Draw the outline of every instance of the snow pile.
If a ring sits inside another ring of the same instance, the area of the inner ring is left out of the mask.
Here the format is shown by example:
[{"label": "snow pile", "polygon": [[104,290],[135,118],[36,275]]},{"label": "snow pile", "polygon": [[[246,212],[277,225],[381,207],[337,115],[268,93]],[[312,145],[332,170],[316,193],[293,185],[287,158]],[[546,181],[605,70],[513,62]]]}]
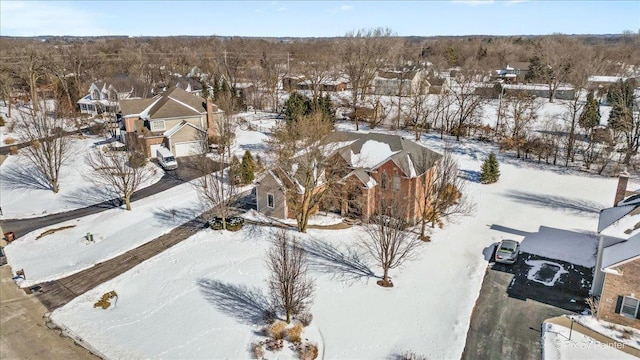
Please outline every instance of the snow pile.
[{"label": "snow pile", "polygon": [[387,159],[396,152],[393,152],[388,144],[372,140],[367,140],[362,146],[359,154],[354,155],[352,162],[353,167],[361,167],[367,169],[372,168],[379,164],[383,161]]},{"label": "snow pile", "polygon": [[[602,343],[597,341],[592,338],[575,331],[570,332],[570,329],[559,325],[549,323],[545,323],[543,326],[542,344],[543,348],[543,360],[570,359],[590,360],[613,359],[619,360],[636,359],[633,355],[628,354],[619,350],[619,345],[615,343]],[[568,338],[571,334],[571,339]]]},{"label": "snow pile", "polygon": [[544,284],[546,286],[554,286],[559,279],[561,275],[568,273],[568,272],[562,265],[552,262],[541,260],[526,260],[525,263],[531,267],[526,275],[528,279],[536,282]]}]

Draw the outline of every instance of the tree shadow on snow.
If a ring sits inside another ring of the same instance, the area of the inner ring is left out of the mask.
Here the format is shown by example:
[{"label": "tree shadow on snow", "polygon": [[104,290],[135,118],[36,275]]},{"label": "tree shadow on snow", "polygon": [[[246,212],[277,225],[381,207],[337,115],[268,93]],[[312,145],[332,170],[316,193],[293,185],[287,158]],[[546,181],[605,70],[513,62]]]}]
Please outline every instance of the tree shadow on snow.
[{"label": "tree shadow on snow", "polygon": [[[181,208],[160,206],[151,210],[155,218],[159,219],[162,223],[177,226],[197,219],[199,214],[191,208]],[[203,227],[208,223],[204,219],[200,219],[199,224]]]},{"label": "tree shadow on snow", "polygon": [[362,255],[355,249],[347,249],[344,251],[326,242],[315,239],[304,240],[304,248],[309,260],[310,268],[324,273],[331,274],[336,277],[345,280],[350,280],[355,281],[364,278],[369,278],[373,277],[378,278],[365,262]]},{"label": "tree shadow on snow", "polygon": [[123,203],[119,196],[110,188],[103,186],[92,186],[90,187],[79,187],[70,192],[66,193],[63,197],[65,202],[84,207],[89,206],[108,209],[116,208],[122,205]]},{"label": "tree shadow on snow", "polygon": [[526,204],[542,208],[550,208],[556,210],[566,210],[580,214],[581,213],[599,214],[601,209],[605,208],[605,206],[599,203],[592,201],[582,200],[560,196],[545,195],[521,191],[508,191],[505,196],[513,200]]},{"label": "tree shadow on snow", "polygon": [[480,183],[480,175],[481,175],[479,171],[471,170],[460,170],[460,177],[465,180],[472,182]]},{"label": "tree shadow on snow", "polygon": [[30,164],[28,165],[21,165],[17,164],[10,167],[5,166],[0,173],[0,181],[4,187],[14,190],[26,189],[29,190],[52,190],[52,187],[44,175],[34,166]]},{"label": "tree shadow on snow", "polygon": [[234,285],[211,279],[204,279],[200,278],[197,282],[201,292],[204,294],[205,298],[221,311],[234,317],[244,323],[252,325],[260,325],[264,323],[265,314],[270,308],[268,300],[261,291],[255,288],[252,289],[244,285]]}]

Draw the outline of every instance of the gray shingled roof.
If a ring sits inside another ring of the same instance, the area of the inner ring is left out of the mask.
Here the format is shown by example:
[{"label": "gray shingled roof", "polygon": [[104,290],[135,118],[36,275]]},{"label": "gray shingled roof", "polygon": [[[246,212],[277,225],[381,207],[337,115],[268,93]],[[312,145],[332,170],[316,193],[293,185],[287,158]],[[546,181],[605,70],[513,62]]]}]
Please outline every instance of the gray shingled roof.
[{"label": "gray shingled roof", "polygon": [[155,101],[160,97],[158,95],[157,97],[144,99],[132,99],[120,100],[119,104],[120,104],[121,111],[123,116],[132,115],[138,115],[142,112]]},{"label": "gray shingled roof", "polygon": [[156,119],[173,118],[185,116],[201,115],[206,112],[205,100],[197,96],[191,94],[182,89],[176,87],[172,87],[162,94],[162,98],[152,106],[148,113],[149,119]]}]

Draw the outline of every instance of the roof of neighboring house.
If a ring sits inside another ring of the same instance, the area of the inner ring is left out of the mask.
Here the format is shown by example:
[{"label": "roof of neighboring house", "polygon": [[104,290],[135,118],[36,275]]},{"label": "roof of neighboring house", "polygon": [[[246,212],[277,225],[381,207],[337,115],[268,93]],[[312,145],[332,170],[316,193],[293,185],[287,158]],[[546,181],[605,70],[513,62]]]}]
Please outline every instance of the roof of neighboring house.
[{"label": "roof of neighboring house", "polygon": [[385,71],[379,71],[377,75],[377,78],[388,79],[398,79],[402,78],[407,80],[415,78],[415,77],[419,72],[418,70],[404,71],[400,71],[389,70]]},{"label": "roof of neighboring house", "polygon": [[430,77],[426,79],[431,86],[441,86],[445,83],[446,79],[444,78],[434,77]]},{"label": "roof of neighboring house", "polygon": [[152,98],[140,99],[128,99],[120,101],[120,105],[121,111],[123,116],[129,116],[133,115],[138,116],[147,108],[160,98],[159,94],[158,96]]},{"label": "roof of neighboring house", "polygon": [[621,80],[623,81],[628,79],[626,78],[628,77],[616,76],[589,76],[588,78],[588,82],[612,83],[615,83]]},{"label": "roof of neighboring house", "polygon": [[204,130],[203,130],[192,124],[188,122],[183,120],[180,124],[176,125],[170,129],[166,131],[165,131],[163,135],[168,138],[169,138],[177,133],[186,126],[192,127],[193,128],[199,131],[204,133]]},{"label": "roof of neighboring house", "polygon": [[598,233],[602,235],[623,239],[628,239],[633,236],[640,235],[640,195],[635,195],[621,201],[615,206],[610,208],[604,209],[600,212],[598,227]]},{"label": "roof of neighboring house", "polygon": [[622,265],[622,264],[640,257],[640,234],[637,234],[626,241],[620,242],[605,248],[603,251],[602,260],[602,271],[620,274],[612,268]]},{"label": "roof of neighboring house", "polygon": [[172,87],[162,94],[161,98],[151,106],[146,113],[149,119],[155,119],[174,118],[184,116],[203,115],[206,111],[205,101],[203,98],[193,95],[186,91],[180,88]]},{"label": "roof of neighboring house", "polygon": [[515,62],[510,66],[514,69],[521,70],[528,70],[530,66],[530,62]]}]

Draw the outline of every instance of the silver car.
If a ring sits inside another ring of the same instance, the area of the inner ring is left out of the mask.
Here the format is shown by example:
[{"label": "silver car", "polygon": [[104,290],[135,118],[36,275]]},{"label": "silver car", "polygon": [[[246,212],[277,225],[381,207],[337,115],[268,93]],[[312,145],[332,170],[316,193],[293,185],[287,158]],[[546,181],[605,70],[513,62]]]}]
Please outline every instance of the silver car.
[{"label": "silver car", "polygon": [[499,263],[512,264],[516,262],[519,252],[519,242],[512,240],[502,240],[497,249],[495,255],[495,261]]}]

